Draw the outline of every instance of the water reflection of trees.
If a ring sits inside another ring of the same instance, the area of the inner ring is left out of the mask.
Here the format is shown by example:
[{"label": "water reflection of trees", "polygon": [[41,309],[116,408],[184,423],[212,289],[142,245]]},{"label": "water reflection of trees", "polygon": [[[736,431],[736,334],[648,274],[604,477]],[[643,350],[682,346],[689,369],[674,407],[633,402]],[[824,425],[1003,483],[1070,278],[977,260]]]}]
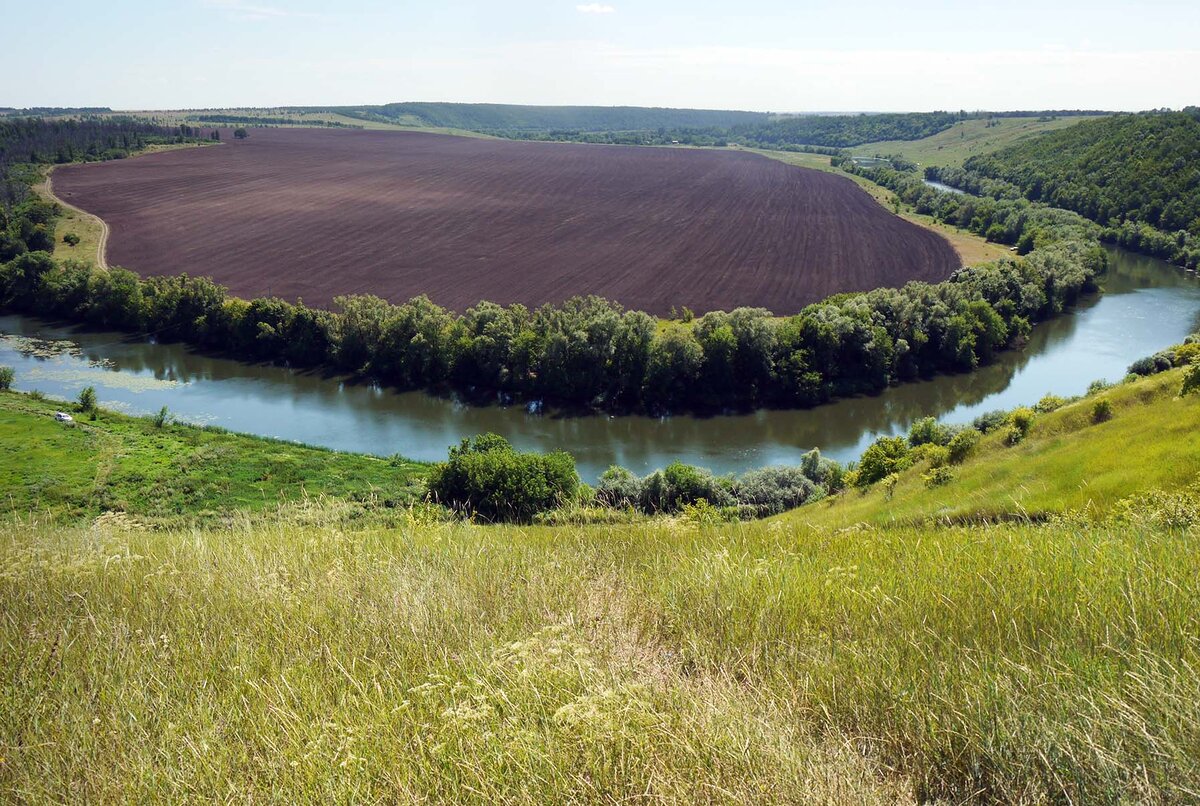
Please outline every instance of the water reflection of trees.
[{"label": "water reflection of trees", "polygon": [[[297,373],[281,367],[249,365],[195,352],[180,344],[158,344],[118,334],[92,331],[19,317],[3,317],[0,329],[22,335],[71,340],[81,347],[79,361],[87,361],[99,378],[107,371],[140,373],[189,385],[138,398],[148,404],[220,415],[220,422],[236,428],[386,455],[395,452],[432,458],[462,437],[488,431],[503,434],[521,449],[566,449],[574,454],[587,474],[597,472],[614,461],[638,469],[659,466],[676,458],[725,470],[776,461],[792,461],[811,447],[850,457],[876,434],[904,431],[915,419],[930,415],[942,417],[961,407],[974,407],[1009,388],[1018,374],[1037,358],[1050,360],[1076,337],[1086,316],[1061,316],[1035,328],[1026,349],[1001,353],[995,363],[968,374],[942,376],[887,389],[878,396],[847,399],[808,410],[771,411],[707,418],[680,417],[667,419],[633,416],[531,416],[520,406],[473,407],[419,393],[396,393],[318,373]],[[1107,281],[1112,296],[1140,288],[1187,288],[1185,304],[1174,308],[1170,315],[1193,317],[1189,300],[1200,299],[1200,284],[1159,261],[1117,252]],[[1118,315],[1138,315],[1138,310],[1117,307]],[[1098,303],[1093,299],[1080,304],[1083,313]],[[1143,302],[1157,312],[1162,299]]]}]

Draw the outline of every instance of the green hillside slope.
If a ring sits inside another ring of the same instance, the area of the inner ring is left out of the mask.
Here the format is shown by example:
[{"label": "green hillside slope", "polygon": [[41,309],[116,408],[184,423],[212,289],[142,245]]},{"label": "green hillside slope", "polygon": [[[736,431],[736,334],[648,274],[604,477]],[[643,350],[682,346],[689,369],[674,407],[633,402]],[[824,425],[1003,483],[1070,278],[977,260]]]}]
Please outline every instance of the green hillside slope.
[{"label": "green hillside slope", "polygon": [[[977,522],[989,520],[1044,519],[1047,515],[1078,511],[1097,518],[1109,514],[1121,500],[1146,490],[1175,490],[1200,480],[1200,394],[1179,398],[1183,368],[1110,389],[1037,418],[1025,440],[1010,448],[999,431],[986,436],[973,457],[953,469],[954,478],[944,485],[928,488],[922,478],[930,469],[919,465],[904,471],[892,492],[877,485],[864,493],[850,491],[829,501],[794,511],[780,517],[822,528],[838,528],[858,523],[877,524],[943,522]],[[1092,408],[1100,400],[1108,401],[1114,410],[1111,421],[1093,423]]]},{"label": "green hillside slope", "polygon": [[1184,230],[1200,237],[1200,108],[1193,107],[1182,112],[1119,115],[1080,124],[1022,142],[993,154],[973,157],[963,165],[969,171],[1015,183],[1029,198],[1076,211],[1100,223],[1135,221],[1169,232]]},{"label": "green hillside slope", "polygon": [[871,142],[853,148],[854,156],[866,157],[890,155],[898,155],[922,166],[957,166],[970,157],[991,152],[1046,132],[1064,128],[1096,118],[1085,116],[1055,117],[1054,116],[1030,117],[978,118],[959,121],[950,127],[930,136],[914,140],[891,140]]}]

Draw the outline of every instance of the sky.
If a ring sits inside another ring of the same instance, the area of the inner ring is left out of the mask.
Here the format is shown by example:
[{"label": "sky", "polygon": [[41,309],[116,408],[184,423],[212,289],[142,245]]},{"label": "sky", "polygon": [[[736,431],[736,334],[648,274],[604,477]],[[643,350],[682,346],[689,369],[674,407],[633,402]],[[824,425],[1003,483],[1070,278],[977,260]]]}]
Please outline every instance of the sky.
[{"label": "sky", "polygon": [[411,101],[668,106],[784,112],[978,110],[1079,108],[1132,110],[1200,104],[1200,5],[1196,0],[944,2],[940,1],[816,3],[805,0],[497,0],[490,2],[383,0],[165,0],[57,1],[50,16],[41,2],[0,0],[8,68],[0,72],[0,106],[102,106],[130,110],[249,106],[374,104]]}]

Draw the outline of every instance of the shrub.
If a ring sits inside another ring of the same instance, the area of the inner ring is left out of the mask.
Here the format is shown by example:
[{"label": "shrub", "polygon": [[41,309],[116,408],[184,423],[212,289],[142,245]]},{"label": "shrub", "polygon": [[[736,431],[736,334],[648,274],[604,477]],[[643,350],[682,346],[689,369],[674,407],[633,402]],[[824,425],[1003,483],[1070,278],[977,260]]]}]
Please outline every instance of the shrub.
[{"label": "shrub", "polygon": [[169,419],[169,408],[165,405],[154,415],[153,419],[154,425],[158,428],[163,428],[167,423]]},{"label": "shrub", "polygon": [[1190,342],[1179,346],[1174,349],[1174,362],[1176,366],[1183,366],[1191,364],[1200,363],[1200,342]]},{"label": "shrub", "polygon": [[6,366],[0,366],[0,391],[6,391],[10,389],[14,380],[15,374],[13,368]]},{"label": "shrub", "polygon": [[702,499],[715,506],[724,507],[736,503],[730,489],[730,480],[715,477],[708,469],[699,468],[676,461],[664,469],[653,473],[643,481],[639,507],[648,513],[678,513],[685,504],[694,504]]},{"label": "shrub", "polygon": [[28,396],[31,400],[40,401],[45,399],[44,393],[37,389],[33,389],[28,392]]},{"label": "shrub", "polygon": [[918,463],[925,462],[932,468],[943,466],[949,463],[950,453],[948,447],[933,443],[925,443],[913,450],[911,455],[914,464]]},{"label": "shrub", "polygon": [[1026,436],[1032,426],[1035,416],[1035,412],[1031,409],[1027,407],[1020,407],[1013,410],[1009,415],[1007,419],[1008,424],[1019,431],[1022,438]]},{"label": "shrub", "polygon": [[1110,388],[1112,388],[1113,384],[1103,379],[1097,379],[1089,384],[1087,388],[1086,395],[1089,396],[1097,394]]},{"label": "shrub", "polygon": [[75,233],[66,233],[63,237],[63,242],[72,247],[77,246],[81,240],[79,236]]},{"label": "shrub", "polygon": [[763,468],[748,472],[739,479],[734,487],[734,494],[739,503],[751,509],[751,514],[761,517],[777,514],[800,506],[811,500],[819,489],[800,467],[777,467]]},{"label": "shrub", "polygon": [[1004,425],[1009,415],[1006,411],[1000,410],[996,410],[982,414],[975,418],[972,424],[974,429],[984,434],[989,433]]},{"label": "shrub", "polygon": [[906,439],[902,437],[879,437],[864,453],[859,462],[856,479],[857,486],[866,487],[890,475],[905,469],[911,465],[912,460]]},{"label": "shrub", "polygon": [[944,466],[934,467],[929,473],[923,475],[923,479],[926,487],[931,489],[948,483],[953,480],[953,474],[949,468]]},{"label": "shrub", "polygon": [[1025,433],[1021,429],[1014,425],[1010,425],[1005,428],[1003,438],[1004,443],[1009,446],[1014,446],[1020,443],[1025,438]]},{"label": "shrub", "polygon": [[450,450],[449,461],[434,466],[427,481],[431,499],[457,511],[491,521],[530,522],[536,514],[550,510],[575,497],[579,483],[574,461],[568,454],[559,452],[544,455],[518,452],[502,437],[490,433],[463,441],[459,446]]},{"label": "shrub", "polygon": [[1093,423],[1103,423],[1113,418],[1113,411],[1111,403],[1107,400],[1100,400],[1095,402],[1092,408],[1092,419]]},{"label": "shrub", "polygon": [[1050,394],[1046,394],[1034,407],[1034,411],[1043,414],[1052,412],[1067,404],[1069,401],[1062,397]]},{"label": "shrub", "polygon": [[704,499],[700,499],[696,502],[682,505],[681,511],[682,517],[689,522],[701,526],[709,526],[739,520],[737,507],[716,507]]},{"label": "shrub", "polygon": [[80,393],[77,399],[78,411],[86,413],[95,411],[97,407],[97,396],[93,386],[86,386]]},{"label": "shrub", "polygon": [[944,445],[948,443],[951,437],[951,432],[948,427],[938,423],[934,417],[925,417],[913,423],[908,434],[908,442],[914,448],[925,444]]},{"label": "shrub", "polygon": [[961,431],[952,438],[948,446],[950,464],[960,464],[974,451],[983,434],[972,428]]},{"label": "shrub", "polygon": [[642,480],[629,470],[619,466],[612,466],[601,475],[595,491],[596,499],[599,504],[612,508],[623,509],[638,506],[642,493]]},{"label": "shrub", "polygon": [[1180,392],[1181,396],[1185,396],[1195,392],[1200,391],[1200,364],[1193,364],[1189,370],[1185,373],[1184,380]]},{"label": "shrub", "polygon": [[1128,368],[1128,374],[1142,376],[1150,376],[1171,369],[1174,365],[1172,354],[1168,351],[1164,351],[1151,356],[1140,359],[1132,363]]}]

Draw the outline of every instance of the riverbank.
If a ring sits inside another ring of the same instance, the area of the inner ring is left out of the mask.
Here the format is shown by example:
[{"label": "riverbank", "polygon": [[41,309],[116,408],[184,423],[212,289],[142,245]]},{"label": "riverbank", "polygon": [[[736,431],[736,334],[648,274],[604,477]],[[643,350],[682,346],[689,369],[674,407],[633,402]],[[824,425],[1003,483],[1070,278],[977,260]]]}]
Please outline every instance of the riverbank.
[{"label": "riverbank", "polygon": [[394,452],[427,463],[444,459],[448,447],[479,433],[499,433],[521,451],[566,451],[575,457],[584,480],[590,483],[614,463],[643,475],[677,460],[726,474],[774,464],[796,464],[813,446],[840,462],[854,460],[877,435],[905,434],[914,420],[927,416],[964,424],[985,411],[1030,403],[1049,393],[1065,396],[1082,394],[1093,380],[1120,381],[1131,362],[1178,342],[1200,327],[1200,283],[1160,261],[1112,250],[1102,296],[1081,301],[1076,310],[1035,327],[1023,349],[998,353],[994,362],[969,373],[941,376],[891,387],[874,397],[855,397],[808,409],[759,411],[702,418],[591,415],[571,417],[532,413],[523,405],[468,406],[448,398],[352,383],[342,376],[247,363],[206,355],[179,344],[18,316],[0,316],[0,363],[17,369],[16,388],[72,398],[86,385],[95,385],[102,404],[128,413],[153,414],[164,404],[185,420],[347,451],[389,456]]},{"label": "riverbank", "polygon": [[[320,499],[343,518],[386,520],[389,512],[421,503],[426,465],[399,458],[388,460],[168,421],[159,427],[153,419],[104,410],[94,420],[71,405],[13,392],[0,392],[0,483],[4,512],[21,517],[48,517],[72,522],[114,511],[143,524],[213,523],[260,516]],[[55,411],[69,412],[74,422],[56,422]]]}]

